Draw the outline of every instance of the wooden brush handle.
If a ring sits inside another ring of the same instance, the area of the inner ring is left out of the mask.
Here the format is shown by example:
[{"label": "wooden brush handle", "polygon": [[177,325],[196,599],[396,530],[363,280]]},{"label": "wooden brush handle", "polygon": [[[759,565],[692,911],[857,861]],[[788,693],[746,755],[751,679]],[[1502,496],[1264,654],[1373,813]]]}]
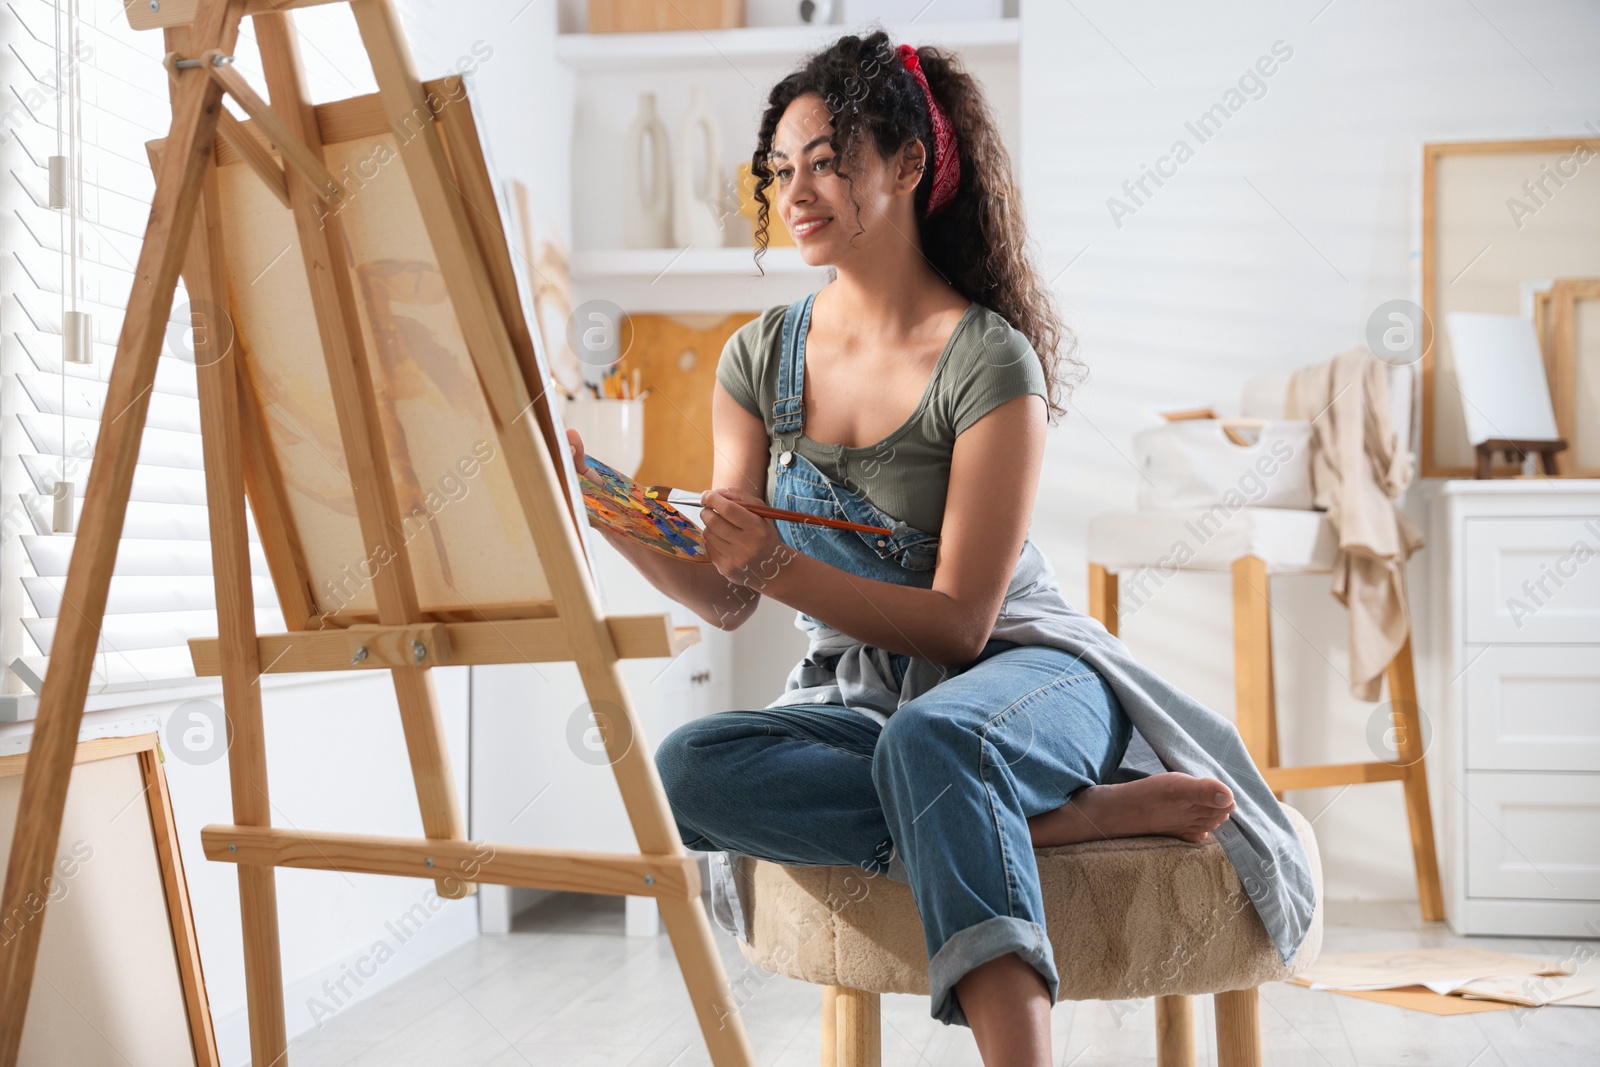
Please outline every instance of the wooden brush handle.
[{"label": "wooden brush handle", "polygon": [[[761,517],[866,533],[877,534],[886,537],[892,536],[893,530],[880,527],[853,523],[843,520],[821,517],[801,512],[767,506],[741,503],[742,507]],[[666,486],[651,486],[647,491],[647,496],[668,501],[682,506],[703,507],[697,500],[684,499],[670,501],[673,493],[697,497],[695,493]]]},{"label": "wooden brush handle", "polygon": [[761,505],[741,504],[743,508],[761,517],[822,526],[830,528],[877,534],[887,537],[892,535],[893,531],[886,528],[853,523],[843,520],[815,516],[800,512]]}]

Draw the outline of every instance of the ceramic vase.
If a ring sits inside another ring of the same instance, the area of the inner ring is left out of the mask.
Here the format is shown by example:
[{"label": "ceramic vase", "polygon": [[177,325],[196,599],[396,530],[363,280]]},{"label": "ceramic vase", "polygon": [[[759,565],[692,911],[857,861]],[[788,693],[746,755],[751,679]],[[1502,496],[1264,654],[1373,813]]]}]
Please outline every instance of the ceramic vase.
[{"label": "ceramic vase", "polygon": [[[674,172],[673,244],[679,247],[721,247],[724,243],[725,192],[722,168],[720,131],[704,86],[691,86],[689,106],[679,123],[673,148]],[[696,160],[700,162],[702,179],[695,183]]]},{"label": "ceramic vase", "polygon": [[[667,130],[657,113],[655,92],[642,92],[637,113],[624,140],[624,247],[635,249],[665,248],[673,244],[673,179]],[[647,165],[645,145],[648,140],[649,148]]]}]

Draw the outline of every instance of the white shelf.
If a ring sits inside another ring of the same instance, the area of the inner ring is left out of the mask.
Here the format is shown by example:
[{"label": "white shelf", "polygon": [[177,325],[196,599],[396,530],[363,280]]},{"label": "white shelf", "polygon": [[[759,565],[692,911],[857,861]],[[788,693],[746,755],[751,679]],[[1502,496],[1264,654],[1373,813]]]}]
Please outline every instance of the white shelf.
[{"label": "white shelf", "polygon": [[[639,33],[563,34],[556,37],[556,58],[578,72],[615,73],[620,69],[691,68],[722,62],[735,67],[741,62],[785,65],[853,30],[839,23],[813,26],[755,27],[701,31],[678,31]],[[884,25],[894,43],[931,44],[960,50],[967,60],[1016,59],[1020,38],[1019,18]]]},{"label": "white shelf", "polygon": [[819,276],[828,268],[805,265],[797,248],[784,246],[768,249],[762,258],[760,272],[755,264],[753,247],[576,251],[572,257],[571,269],[574,280],[685,278],[717,278],[815,274]]}]

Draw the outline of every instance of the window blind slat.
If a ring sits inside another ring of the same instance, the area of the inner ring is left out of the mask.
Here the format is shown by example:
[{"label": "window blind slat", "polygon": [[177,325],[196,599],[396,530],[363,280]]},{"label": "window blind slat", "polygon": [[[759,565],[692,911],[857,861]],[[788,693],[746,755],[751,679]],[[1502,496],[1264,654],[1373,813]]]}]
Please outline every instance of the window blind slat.
[{"label": "window blind slat", "polygon": [[[120,542],[114,573],[120,576],[203,575],[209,580],[211,576],[211,545],[206,541],[187,543],[184,551],[176,551],[170,540],[124,537]],[[65,578],[73,546],[73,539],[59,536],[24,535],[21,541],[37,576],[53,578]],[[250,543],[251,573],[260,576],[269,576],[266,559],[259,543]]]},{"label": "window blind slat", "polygon": [[[216,630],[216,603],[211,596],[211,576],[197,577],[115,577],[110,580],[110,598],[106,602],[106,621],[132,626],[145,618],[153,622],[164,621],[154,616],[190,614],[190,636],[204,632],[206,623]],[[26,622],[35,644],[48,656],[57,616],[61,613],[61,590],[53,577],[29,577],[21,580],[39,616]],[[161,645],[180,645],[186,638],[157,640],[144,644],[149,638],[127,637],[122,641],[113,641],[109,648],[156,648]],[[272,582],[256,577],[256,592],[272,593]]]},{"label": "window blind slat", "polygon": [[[158,504],[131,500],[125,512],[122,535],[131,538],[162,538],[191,543],[208,539],[209,533],[205,506]],[[34,522],[34,532],[40,535],[51,535],[49,520],[52,501],[44,501],[42,506],[28,511]],[[75,495],[73,511],[74,530],[78,528],[81,518],[83,498]],[[71,534],[53,534],[58,537],[71,538]]]},{"label": "window blind slat", "polygon": [[[193,679],[193,665],[187,645],[166,648],[105,653],[96,657],[89,688],[90,693],[133,692],[176,680]],[[27,682],[29,688],[37,693],[49,661],[43,656],[18,657],[11,665],[12,672]]]},{"label": "window blind slat", "polygon": [[[80,238],[84,245],[84,257],[89,260],[102,261],[123,265],[132,270],[137,261],[142,238],[142,224],[132,220],[112,220],[98,219],[83,228]],[[60,213],[45,206],[27,202],[19,197],[5,197],[6,202],[16,216],[27,221],[29,234],[39,241],[39,235],[52,229],[51,222]],[[53,239],[58,243],[53,246],[59,251],[59,229]]]},{"label": "window blind slat", "polygon": [[[202,505],[206,503],[204,471],[138,464],[135,469],[129,500],[163,503]],[[86,491],[88,464],[70,457],[21,453],[19,457],[32,482],[35,492],[41,495],[52,495],[55,482],[65,477],[74,482],[74,496],[82,497]]]},{"label": "window blind slat", "polygon": [[[108,614],[105,619],[97,652],[115,655],[163,649],[181,649],[187,659],[187,642],[191,637],[208,636],[207,627],[214,629],[215,613],[211,611],[154,612],[136,616]],[[34,643],[49,655],[56,627],[55,618],[30,618],[25,620],[25,626]],[[274,607],[259,609],[255,612],[260,632],[271,632],[279,616]],[[192,675],[192,664],[186,672]]]},{"label": "window blind slat", "polygon": [[[88,456],[93,457],[92,447],[98,433],[98,420],[46,416],[33,412],[19,412],[17,417],[34,445],[33,452],[56,456],[75,454],[67,447],[68,442],[90,441]],[[152,465],[202,470],[203,464],[198,434],[152,428],[145,430],[139,457],[141,462]],[[63,422],[69,437],[63,438]]]},{"label": "window blind slat", "polygon": [[[123,223],[122,228],[127,228],[132,218],[136,217],[141,206],[147,216],[150,198],[141,199],[105,188],[98,188],[96,200],[90,202],[97,209],[87,216],[94,221],[116,219]],[[11,172],[17,186],[23,190],[34,205],[47,208],[49,203],[47,170],[33,165],[13,165]]]},{"label": "window blind slat", "polygon": [[[47,375],[65,375],[70,379],[83,379],[99,381],[106,365],[98,361],[90,365],[67,363],[61,357],[61,340],[60,335],[19,330],[12,333],[36,370]],[[194,364],[175,355],[164,354],[158,361],[152,392],[193,399],[198,395]],[[96,346],[96,357],[105,349],[108,361],[115,350],[113,346]]]},{"label": "window blind slat", "polygon": [[[86,160],[83,177],[87,187],[84,197],[85,207],[92,207],[97,190],[112,191],[129,200],[146,201],[153,196],[154,179],[149,167],[146,142],[165,134],[131,130],[119,124],[112,127],[115,145],[104,144],[92,164]],[[17,145],[22,148],[28,163],[47,173],[48,157],[58,152],[58,144],[53,127],[37,122],[32,122],[17,127],[15,134]],[[85,108],[84,125],[105,121],[107,117],[93,108]]]},{"label": "window blind slat", "polygon": [[[108,384],[89,379],[67,378],[57,375],[19,372],[16,376],[38,411],[52,415],[67,415],[88,420],[98,420],[104,408]],[[156,428],[200,434],[198,406],[189,398],[166,395],[152,391],[147,404],[146,426]]]}]

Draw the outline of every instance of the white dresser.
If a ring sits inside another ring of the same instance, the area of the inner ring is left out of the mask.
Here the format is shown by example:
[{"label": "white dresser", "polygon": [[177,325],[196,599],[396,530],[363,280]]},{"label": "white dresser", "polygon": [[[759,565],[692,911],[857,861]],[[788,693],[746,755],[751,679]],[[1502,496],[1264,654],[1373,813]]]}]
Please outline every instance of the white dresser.
[{"label": "white dresser", "polygon": [[1600,480],[1452,480],[1434,486],[1431,495],[1433,621],[1430,628],[1435,698],[1424,706],[1434,728],[1428,759],[1441,803],[1440,855],[1449,925],[1459,934],[1600,937]]}]

